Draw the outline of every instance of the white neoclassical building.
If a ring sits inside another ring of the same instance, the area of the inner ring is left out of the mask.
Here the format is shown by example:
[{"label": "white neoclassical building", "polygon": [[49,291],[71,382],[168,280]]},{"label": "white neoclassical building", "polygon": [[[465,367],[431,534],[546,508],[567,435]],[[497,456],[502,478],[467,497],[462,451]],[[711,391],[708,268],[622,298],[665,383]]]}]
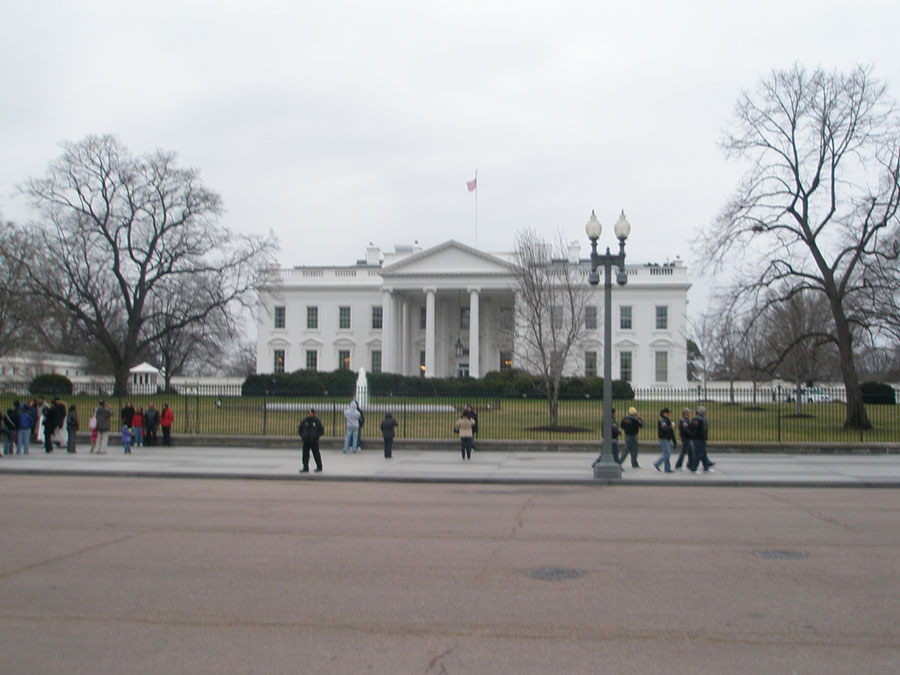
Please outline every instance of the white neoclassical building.
[{"label": "white neoclassical building", "polygon": [[[398,246],[390,253],[369,245],[365,259],[349,266],[306,266],[274,270],[259,290],[257,369],[258,373],[289,372],[304,369],[327,371],[344,368],[430,377],[481,376],[490,371],[526,366],[512,329],[516,311],[515,270],[512,253],[487,253],[452,240],[427,249],[416,246]],[[613,287],[613,378],[628,380],[634,387],[687,386],[686,308],[689,285],[685,266],[679,261],[662,265],[627,264],[628,285]],[[567,264],[577,266],[588,290],[583,338],[566,364],[567,375],[603,376],[603,282],[597,287],[587,286],[589,260],[580,258],[578,244],[571,244]]]}]

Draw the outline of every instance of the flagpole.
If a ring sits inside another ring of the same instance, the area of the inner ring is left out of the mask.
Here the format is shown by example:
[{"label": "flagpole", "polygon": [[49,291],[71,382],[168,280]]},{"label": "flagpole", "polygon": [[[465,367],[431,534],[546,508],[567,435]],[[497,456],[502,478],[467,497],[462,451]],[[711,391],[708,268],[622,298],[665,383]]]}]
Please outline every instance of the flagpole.
[{"label": "flagpole", "polygon": [[475,174],[475,181],[476,185],[475,196],[475,246],[477,249],[478,243],[478,200],[477,177],[477,168]]}]

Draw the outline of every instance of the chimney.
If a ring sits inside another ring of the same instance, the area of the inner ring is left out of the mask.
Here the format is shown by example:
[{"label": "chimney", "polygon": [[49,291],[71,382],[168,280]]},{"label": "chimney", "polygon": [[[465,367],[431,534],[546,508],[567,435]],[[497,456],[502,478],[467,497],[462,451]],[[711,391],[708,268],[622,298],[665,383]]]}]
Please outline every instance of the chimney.
[{"label": "chimney", "polygon": [[366,250],[366,264],[370,266],[378,266],[380,261],[380,248],[376,246],[371,242],[370,242]]},{"label": "chimney", "polygon": [[573,264],[577,264],[580,259],[580,246],[578,240],[571,242],[568,247],[568,259],[569,263]]}]

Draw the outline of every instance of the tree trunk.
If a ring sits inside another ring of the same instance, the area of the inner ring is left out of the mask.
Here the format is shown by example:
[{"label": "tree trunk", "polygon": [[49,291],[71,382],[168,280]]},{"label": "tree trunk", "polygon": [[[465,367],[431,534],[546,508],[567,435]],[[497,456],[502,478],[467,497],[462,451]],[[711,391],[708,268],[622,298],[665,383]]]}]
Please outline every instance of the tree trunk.
[{"label": "tree trunk", "polygon": [[119,397],[127,397],[128,393],[128,385],[129,369],[126,363],[123,362],[116,365],[114,369],[115,384],[114,385],[113,395]]},{"label": "tree trunk", "polygon": [[844,428],[854,428],[867,430],[872,428],[863,401],[857,373],[853,356],[852,341],[852,335],[847,322],[841,313],[839,317],[835,311],[835,325],[840,358],[840,362],[846,397],[846,420],[844,424]]}]

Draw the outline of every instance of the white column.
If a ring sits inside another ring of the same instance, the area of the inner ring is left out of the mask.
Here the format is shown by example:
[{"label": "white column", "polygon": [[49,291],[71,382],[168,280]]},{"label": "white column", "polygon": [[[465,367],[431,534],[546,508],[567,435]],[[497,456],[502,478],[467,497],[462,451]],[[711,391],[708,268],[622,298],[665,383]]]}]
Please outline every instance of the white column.
[{"label": "white column", "polygon": [[480,377],[480,370],[479,366],[480,358],[479,313],[479,305],[480,289],[469,289],[470,296],[469,343],[469,373],[471,377],[476,378]]},{"label": "white column", "polygon": [[435,330],[436,326],[435,319],[435,299],[436,289],[432,288],[425,289],[426,295],[426,345],[425,366],[426,370],[425,374],[427,378],[435,377]]},{"label": "white column", "polygon": [[409,375],[409,365],[410,353],[412,350],[409,337],[410,331],[409,304],[409,300],[403,300],[400,309],[400,352],[399,363],[400,367],[396,371],[402,375]]},{"label": "white column", "polygon": [[390,290],[384,289],[383,294],[382,339],[382,371],[388,373],[394,372],[395,368],[394,363],[394,344],[395,340],[394,327],[393,296]]}]

